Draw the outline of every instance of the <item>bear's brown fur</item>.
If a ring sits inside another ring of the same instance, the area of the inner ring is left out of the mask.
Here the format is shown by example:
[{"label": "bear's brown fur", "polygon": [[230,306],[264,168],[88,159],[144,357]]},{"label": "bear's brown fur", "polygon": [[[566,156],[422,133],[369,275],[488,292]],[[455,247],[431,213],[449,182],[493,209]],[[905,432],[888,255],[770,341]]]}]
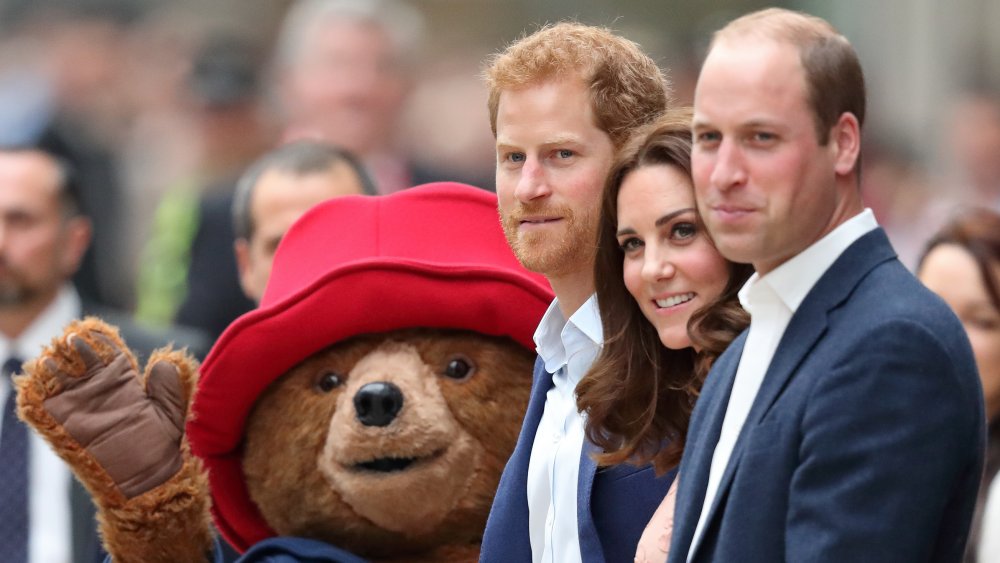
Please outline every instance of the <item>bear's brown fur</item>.
[{"label": "bear's brown fur", "polygon": [[[129,352],[116,329],[93,317],[68,324],[62,336],[55,338],[39,357],[25,365],[26,375],[17,378],[19,415],[47,440],[88,490],[98,508],[99,527],[105,548],[118,563],[140,562],[151,563],[201,560],[212,545],[209,509],[208,483],[199,459],[191,455],[187,442],[180,437],[186,406],[180,405],[175,452],[180,449],[181,466],[160,485],[134,496],[127,495],[102,464],[103,457],[96,450],[119,450],[118,456],[141,457],[150,453],[145,444],[130,442],[129,437],[113,431],[132,424],[134,409],[111,407],[104,402],[110,387],[128,388],[126,393],[142,399],[150,389],[152,366],[167,364],[175,368],[182,402],[190,402],[197,377],[197,362],[182,352],[167,349],[154,351],[141,377],[134,356]],[[162,467],[173,464],[149,459],[149,466]],[[85,360],[89,351],[92,360],[105,369],[96,369]],[[118,434],[120,441],[107,440],[108,434]],[[143,408],[136,400],[132,406]]]},{"label": "bear's brown fur", "polygon": [[[443,545],[478,546],[501,471],[514,446],[528,397],[533,354],[509,340],[460,331],[405,330],[383,335],[359,337],[334,346],[308,358],[272,384],[256,404],[248,422],[243,465],[250,493],[270,526],[279,534],[320,539],[373,559],[425,552]],[[360,387],[373,382],[389,382],[399,387],[405,400],[393,423],[382,427],[361,424],[353,401]],[[363,468],[358,464],[388,459],[413,460],[405,469],[384,472]],[[472,371],[458,380],[446,374],[450,361],[464,361]],[[320,379],[331,373],[339,374],[340,384],[329,392],[320,389]]]}]

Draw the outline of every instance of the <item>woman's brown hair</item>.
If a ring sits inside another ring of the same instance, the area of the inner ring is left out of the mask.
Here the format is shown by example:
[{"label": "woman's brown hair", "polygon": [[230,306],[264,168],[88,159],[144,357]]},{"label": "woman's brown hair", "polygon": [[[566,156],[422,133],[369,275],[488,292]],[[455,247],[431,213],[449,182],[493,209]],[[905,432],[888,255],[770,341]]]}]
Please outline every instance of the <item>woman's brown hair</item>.
[{"label": "woman's brown hair", "polygon": [[1000,214],[987,208],[968,208],[959,213],[928,242],[919,261],[918,272],[922,267],[924,261],[932,249],[943,244],[951,244],[961,246],[974,258],[991,302],[996,309],[1000,311],[1000,282],[994,272],[994,268],[1000,261]]},{"label": "woman's brown hair", "polygon": [[663,473],[679,464],[693,406],[712,362],[749,323],[749,317],[738,303],[737,293],[752,272],[752,266],[729,263],[729,281],[719,298],[693,314],[687,325],[692,341],[698,349],[671,350],[663,346],[653,325],[646,319],[623,282],[623,254],[617,239],[617,200],[621,185],[627,175],[640,167],[654,165],[676,166],[691,176],[691,109],[672,109],[655,122],[637,131],[618,155],[604,187],[595,268],[595,286],[604,332],[604,346],[595,363],[577,386],[577,406],[587,416],[586,433],[588,439],[604,451],[594,457],[601,466],[627,462],[637,464],[652,462],[657,472]]}]

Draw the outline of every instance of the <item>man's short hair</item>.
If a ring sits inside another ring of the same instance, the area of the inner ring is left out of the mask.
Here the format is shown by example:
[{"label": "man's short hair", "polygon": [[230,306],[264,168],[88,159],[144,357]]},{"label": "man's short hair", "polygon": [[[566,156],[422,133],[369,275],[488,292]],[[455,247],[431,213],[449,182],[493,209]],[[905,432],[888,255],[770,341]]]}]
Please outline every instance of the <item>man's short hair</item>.
[{"label": "man's short hair", "polygon": [[850,112],[857,118],[859,125],[863,125],[866,111],[866,89],[861,63],[850,42],[829,23],[821,18],[799,12],[778,8],[769,8],[745,15],[732,21],[713,35],[712,47],[721,41],[746,37],[754,37],[791,44],[798,49],[808,90],[808,101],[813,111],[818,140],[823,146],[829,141],[829,132],[843,113]]},{"label": "man's short hair", "polygon": [[62,213],[67,219],[85,214],[82,204],[79,184],[74,166],[66,159],[43,146],[26,144],[22,145],[0,145],[0,153],[29,155],[34,154],[40,155],[50,160],[56,171],[56,186]]},{"label": "man's short hair", "polygon": [[495,137],[497,132],[497,116],[500,94],[505,90],[520,88],[552,79],[577,76],[587,85],[597,126],[608,134],[616,148],[623,145],[631,130],[653,120],[665,111],[670,97],[669,83],[656,63],[634,42],[614,34],[606,28],[584,25],[572,21],[547,26],[511,44],[488,60],[488,66],[483,74],[489,90],[489,107],[491,127]]},{"label": "man's short hair", "polygon": [[424,22],[422,14],[411,6],[395,0],[300,0],[292,4],[284,20],[277,40],[275,61],[279,67],[286,67],[295,63],[300,58],[303,47],[315,29],[333,21],[355,22],[372,25],[384,31],[390,40],[399,63],[405,64],[415,59],[423,43],[424,35]]},{"label": "man's short hair", "polygon": [[267,153],[251,164],[237,182],[232,208],[234,237],[249,240],[253,233],[254,229],[251,207],[253,193],[262,176],[268,171],[277,171],[298,176],[324,172],[339,164],[347,165],[356,175],[365,195],[375,195],[377,191],[371,177],[357,159],[351,153],[325,142],[312,140],[300,140],[283,145]]}]

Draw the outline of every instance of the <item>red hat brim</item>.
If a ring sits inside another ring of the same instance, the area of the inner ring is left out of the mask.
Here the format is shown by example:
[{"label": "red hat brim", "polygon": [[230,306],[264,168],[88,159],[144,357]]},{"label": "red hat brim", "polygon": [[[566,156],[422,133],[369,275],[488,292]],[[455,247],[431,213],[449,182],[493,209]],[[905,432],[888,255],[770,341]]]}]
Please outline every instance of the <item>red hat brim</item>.
[{"label": "red hat brim", "polygon": [[[276,257],[271,283],[260,308],[239,318],[223,333],[204,362],[187,430],[193,453],[203,460],[208,470],[216,525],[229,542],[241,551],[274,534],[249,496],[242,468],[242,442],[247,417],[259,395],[277,378],[310,355],[353,336],[417,327],[462,329],[511,338],[532,350],[532,334],[553,296],[546,280],[521,268],[507,246],[497,220],[495,195],[475,188],[453,184],[435,184],[384,197],[349,197],[329,201],[308,212],[287,234]],[[350,237],[359,233],[359,223],[380,222],[390,221],[376,248],[360,248],[334,257],[328,265],[315,265],[305,272],[301,261],[309,259],[323,261],[326,253],[309,244],[319,231]],[[450,240],[448,236],[461,238],[465,249],[448,248],[443,255],[428,246]],[[392,234],[392,223],[409,216],[408,232]],[[464,216],[460,226],[448,219],[456,211]],[[393,249],[388,237],[409,238]],[[374,215],[358,212],[373,207],[378,208]],[[281,277],[291,269],[297,275]]]}]

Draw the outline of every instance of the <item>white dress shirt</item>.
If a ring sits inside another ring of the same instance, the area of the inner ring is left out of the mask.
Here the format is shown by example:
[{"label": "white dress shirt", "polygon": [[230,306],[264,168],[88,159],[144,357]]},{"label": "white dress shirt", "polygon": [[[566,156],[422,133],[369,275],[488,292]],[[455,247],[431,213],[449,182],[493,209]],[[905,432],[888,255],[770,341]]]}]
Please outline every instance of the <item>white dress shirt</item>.
[{"label": "white dress shirt", "polygon": [[995,562],[1000,561],[1000,479],[994,479],[989,488],[987,496],[985,501],[981,523],[980,540],[977,550],[978,562]]},{"label": "white dress shirt", "polygon": [[719,438],[714,451],[703,505],[687,557],[690,562],[703,532],[709,512],[733,450],[747,416],[750,411],[777,347],[793,315],[814,285],[845,250],[858,239],[878,226],[871,210],[866,209],[763,277],[754,274],[739,292],[741,305],[751,314],[751,323],[737,370]]},{"label": "white dress shirt", "polygon": [[581,561],[578,529],[577,506],[578,477],[584,438],[584,417],[577,409],[575,388],[596,357],[603,342],[602,329],[595,296],[591,296],[566,322],[556,300],[550,305],[534,335],[537,351],[547,371],[553,374],[553,386],[548,392],[530,455],[527,477],[527,492],[529,512],[529,534],[533,563],[577,563]]},{"label": "white dress shirt", "polygon": [[[70,489],[73,478],[69,469],[41,437],[32,431],[29,440],[29,534],[28,563],[71,563],[72,539]],[[79,297],[72,286],[66,285],[47,309],[14,341],[0,337],[0,362],[5,362],[8,358],[17,357],[25,361],[37,357],[52,338],[62,333],[63,328],[71,321],[79,317],[82,309]],[[8,395],[12,390],[8,379],[0,377],[0,405],[4,404]]]}]

